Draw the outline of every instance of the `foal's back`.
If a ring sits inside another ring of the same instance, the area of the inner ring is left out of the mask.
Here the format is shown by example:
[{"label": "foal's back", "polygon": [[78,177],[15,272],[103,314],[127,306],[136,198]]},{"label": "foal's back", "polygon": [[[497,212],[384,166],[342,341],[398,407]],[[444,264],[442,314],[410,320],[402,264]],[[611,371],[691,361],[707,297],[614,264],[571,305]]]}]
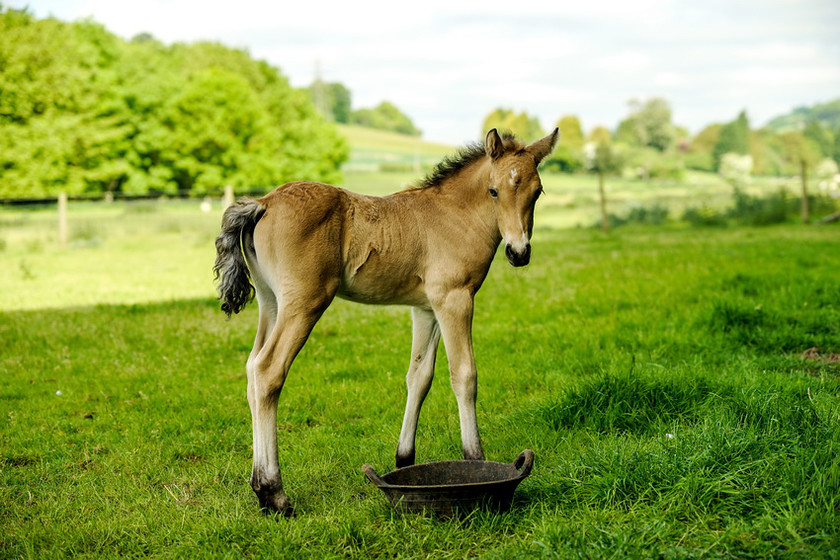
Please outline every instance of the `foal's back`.
[{"label": "foal's back", "polygon": [[[276,262],[278,270],[261,270],[276,293],[295,293],[300,283],[318,283],[335,290],[337,296],[365,303],[424,305],[428,304],[423,288],[426,264],[426,237],[417,210],[418,203],[416,194],[400,193],[386,197],[365,196],[326,184],[307,182],[296,182],[281,186],[259,201],[267,210],[254,231],[254,243],[258,262]],[[272,255],[268,261],[262,255]]]}]

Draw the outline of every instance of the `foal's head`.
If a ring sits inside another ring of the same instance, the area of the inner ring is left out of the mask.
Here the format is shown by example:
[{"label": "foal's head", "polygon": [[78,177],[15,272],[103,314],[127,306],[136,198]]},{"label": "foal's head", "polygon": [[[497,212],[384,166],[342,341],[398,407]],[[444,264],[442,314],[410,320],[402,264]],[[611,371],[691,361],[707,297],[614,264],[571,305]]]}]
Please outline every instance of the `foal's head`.
[{"label": "foal's head", "polygon": [[500,231],[505,243],[505,255],[513,266],[523,266],[529,264],[531,251],[530,242],[533,226],[535,204],[543,190],[537,168],[541,160],[553,151],[558,134],[557,128],[547,136],[526,147],[512,146],[508,142],[504,142],[495,129],[488,131],[485,141],[485,150],[491,161],[491,172],[487,195],[494,199],[496,215]]}]

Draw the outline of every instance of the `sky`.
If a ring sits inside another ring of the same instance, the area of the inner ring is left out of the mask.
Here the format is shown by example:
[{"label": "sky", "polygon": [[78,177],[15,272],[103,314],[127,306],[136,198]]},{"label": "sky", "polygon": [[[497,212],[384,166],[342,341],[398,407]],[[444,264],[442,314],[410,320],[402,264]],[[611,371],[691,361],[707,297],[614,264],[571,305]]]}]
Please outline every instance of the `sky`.
[{"label": "sky", "polygon": [[67,22],[89,17],[125,39],[146,31],[165,43],[212,40],[249,51],[253,57],[277,66],[295,87],[306,87],[318,76],[328,82],[340,82],[351,91],[354,110],[390,100],[413,120],[425,139],[455,145],[481,138],[483,117],[499,106],[536,116],[547,131],[564,115],[578,115],[586,131],[600,125],[613,129],[629,114],[628,101],[661,96],[670,103],[674,122],[695,133],[711,123],[731,121],[746,108],[753,129],[790,110],[840,98],[840,0],[568,0],[483,1],[429,0],[408,3],[373,0],[336,1],[242,0],[4,0],[5,7],[27,8],[38,17],[54,16]]}]

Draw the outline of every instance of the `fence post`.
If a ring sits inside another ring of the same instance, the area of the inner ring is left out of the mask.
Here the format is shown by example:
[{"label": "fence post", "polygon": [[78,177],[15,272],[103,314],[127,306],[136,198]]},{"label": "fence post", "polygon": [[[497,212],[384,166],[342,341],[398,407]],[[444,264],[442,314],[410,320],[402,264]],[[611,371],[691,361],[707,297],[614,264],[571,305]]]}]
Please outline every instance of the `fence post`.
[{"label": "fence post", "polygon": [[61,249],[66,248],[67,244],[67,235],[68,231],[67,216],[67,203],[68,201],[66,192],[60,192],[58,196],[58,242]]},{"label": "fence post", "polygon": [[234,204],[234,191],[233,186],[229,185],[225,187],[223,199],[222,203],[223,211]]}]

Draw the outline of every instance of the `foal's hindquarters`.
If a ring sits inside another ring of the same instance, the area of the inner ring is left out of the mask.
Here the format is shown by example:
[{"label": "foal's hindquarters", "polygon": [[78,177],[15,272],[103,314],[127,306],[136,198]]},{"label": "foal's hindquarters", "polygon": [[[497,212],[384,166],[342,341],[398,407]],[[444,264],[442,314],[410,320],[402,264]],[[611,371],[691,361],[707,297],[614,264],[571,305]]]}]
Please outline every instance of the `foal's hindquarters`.
[{"label": "foal's hindquarters", "polygon": [[[262,507],[292,515],[293,511],[284,491],[278,462],[276,416],[278,398],[292,363],[306,341],[313,327],[334,298],[339,284],[340,244],[336,242],[340,232],[338,213],[341,207],[340,192],[327,199],[322,197],[312,204],[311,194],[301,185],[292,184],[283,189],[278,189],[258,202],[267,209],[254,230],[252,246],[242,241],[259,307],[258,325],[254,345],[247,362],[247,394],[252,417],[253,439],[253,465],[251,484]],[[310,209],[306,212],[299,212],[303,203]]]}]

